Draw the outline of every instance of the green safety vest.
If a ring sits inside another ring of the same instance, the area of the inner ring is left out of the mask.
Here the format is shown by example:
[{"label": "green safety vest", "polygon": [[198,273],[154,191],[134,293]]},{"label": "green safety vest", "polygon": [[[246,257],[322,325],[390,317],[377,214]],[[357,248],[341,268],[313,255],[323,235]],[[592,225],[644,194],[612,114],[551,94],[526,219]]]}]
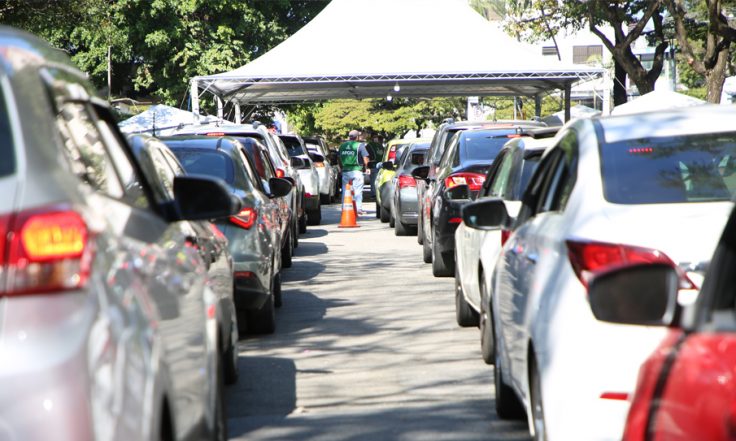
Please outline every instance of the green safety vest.
[{"label": "green safety vest", "polygon": [[339,147],[339,153],[343,171],[353,171],[362,170],[363,167],[360,162],[360,159],[358,154],[360,142],[354,141],[346,141]]}]

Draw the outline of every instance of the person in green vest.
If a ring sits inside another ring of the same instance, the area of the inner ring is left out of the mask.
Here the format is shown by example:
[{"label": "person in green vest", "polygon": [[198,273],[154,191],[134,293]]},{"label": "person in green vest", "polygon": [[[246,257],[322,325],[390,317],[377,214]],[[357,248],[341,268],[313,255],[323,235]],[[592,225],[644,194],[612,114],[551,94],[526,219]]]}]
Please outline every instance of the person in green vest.
[{"label": "person in green vest", "polygon": [[342,143],[339,148],[339,159],[342,170],[342,182],[343,198],[344,198],[346,185],[350,182],[352,187],[358,216],[365,214],[362,209],[362,197],[364,182],[364,177],[363,170],[365,169],[367,173],[370,173],[370,169],[368,169],[369,155],[364,143],[359,141],[360,133],[358,130],[351,130],[348,135],[348,141]]}]

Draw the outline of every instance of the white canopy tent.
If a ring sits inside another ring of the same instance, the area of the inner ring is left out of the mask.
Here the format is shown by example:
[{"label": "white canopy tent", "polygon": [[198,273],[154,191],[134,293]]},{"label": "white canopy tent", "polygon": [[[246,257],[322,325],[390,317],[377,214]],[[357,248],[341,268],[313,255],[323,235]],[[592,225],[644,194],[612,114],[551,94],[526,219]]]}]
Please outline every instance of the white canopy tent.
[{"label": "white canopy tent", "polygon": [[450,96],[539,96],[543,92],[559,89],[569,92],[572,83],[599,78],[604,75],[604,70],[583,65],[563,64],[553,57],[543,57],[540,49],[518,42],[479,15],[463,0],[333,0],[319,15],[294,35],[254,61],[232,71],[213,75],[196,77],[191,80],[193,112],[198,113],[200,95],[207,92],[216,95],[220,110],[224,101],[238,105],[247,104],[309,102],[340,98],[419,97]]},{"label": "white canopy tent", "polygon": [[[145,111],[139,114],[120,122],[119,126],[122,132],[127,134],[144,133],[149,133],[159,135],[166,135],[187,125],[192,125],[194,118],[194,113],[165,105],[153,105]],[[213,116],[199,117],[199,123],[207,123],[219,121],[220,119]]]},{"label": "white canopy tent", "polygon": [[695,106],[707,103],[700,99],[668,90],[655,90],[646,94],[620,105],[616,106],[611,113],[613,115],[623,115],[675,108]]}]

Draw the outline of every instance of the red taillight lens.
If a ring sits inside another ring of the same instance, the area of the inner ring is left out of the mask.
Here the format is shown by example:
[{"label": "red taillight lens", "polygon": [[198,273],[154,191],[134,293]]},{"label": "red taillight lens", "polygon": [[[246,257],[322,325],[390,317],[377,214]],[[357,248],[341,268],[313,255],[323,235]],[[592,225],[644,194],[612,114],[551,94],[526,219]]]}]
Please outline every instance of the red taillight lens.
[{"label": "red taillight lens", "polygon": [[458,224],[462,223],[462,218],[458,217],[452,217],[454,218],[450,218],[448,222],[451,224]]},{"label": "red taillight lens", "polygon": [[0,231],[5,230],[0,242],[5,242],[4,251],[0,245],[0,261],[6,274],[5,285],[0,287],[0,294],[13,295],[51,292],[74,289],[84,286],[90,274],[92,255],[88,229],[86,223],[80,214],[72,210],[57,208],[23,212],[13,216],[7,216],[0,220]]},{"label": "red taillight lens", "polygon": [[511,234],[511,231],[507,229],[502,228],[501,231],[501,243],[502,247],[508,240]]},{"label": "red taillight lens", "polygon": [[285,176],[285,170],[279,168],[275,170],[276,174],[276,177],[279,178],[284,178]]},{"label": "red taillight lens", "polygon": [[246,208],[240,211],[237,215],[230,217],[230,221],[234,224],[242,228],[246,229],[250,229],[254,224],[257,218],[257,211],[253,208]]},{"label": "red taillight lens", "polygon": [[478,191],[481,189],[482,185],[485,180],[485,175],[473,173],[459,173],[448,176],[445,180],[445,185],[448,190],[456,186],[463,185],[467,185],[471,191]]},{"label": "red taillight lens", "polygon": [[396,147],[395,145],[390,148],[387,160],[390,161],[395,162],[396,156]]},{"label": "red taillight lens", "polygon": [[409,175],[400,175],[397,182],[399,187],[399,189],[409,187],[416,187],[416,182],[415,178]]},{"label": "red taillight lens", "polygon": [[[648,263],[660,263],[669,265],[677,269],[675,263],[666,255],[658,250],[628,245],[594,242],[590,242],[567,240],[567,246],[569,259],[576,274],[586,288],[591,280],[595,275],[615,269],[632,265]],[[681,272],[683,284],[682,288],[696,289],[695,285]]]}]

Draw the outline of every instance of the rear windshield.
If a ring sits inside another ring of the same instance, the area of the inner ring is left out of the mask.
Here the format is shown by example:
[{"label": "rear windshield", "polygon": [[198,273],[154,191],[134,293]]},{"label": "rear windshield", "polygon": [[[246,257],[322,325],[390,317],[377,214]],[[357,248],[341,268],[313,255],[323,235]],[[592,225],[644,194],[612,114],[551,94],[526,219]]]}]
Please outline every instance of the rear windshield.
[{"label": "rear windshield", "polygon": [[306,153],[297,138],[287,137],[283,137],[285,138],[281,138],[285,145],[288,153],[290,157],[305,155]]},{"label": "rear windshield", "polygon": [[0,89],[0,177],[9,175],[15,171],[15,155],[10,123],[6,106],[5,99],[1,86]]},{"label": "rear windshield", "polygon": [[461,134],[462,152],[463,161],[492,161],[498,154],[505,143],[509,141],[508,135],[516,133],[514,129],[509,130],[477,131],[469,131]]},{"label": "rear windshield", "polygon": [[226,154],[217,151],[213,151],[174,149],[173,152],[188,174],[204,175],[224,179],[227,183],[232,184],[234,180],[234,173],[232,161]]},{"label": "rear windshield", "polygon": [[628,204],[679,203],[685,202],[722,201],[731,200],[736,188],[736,133],[668,137],[623,141],[601,145],[602,173],[605,199],[613,203]]}]

